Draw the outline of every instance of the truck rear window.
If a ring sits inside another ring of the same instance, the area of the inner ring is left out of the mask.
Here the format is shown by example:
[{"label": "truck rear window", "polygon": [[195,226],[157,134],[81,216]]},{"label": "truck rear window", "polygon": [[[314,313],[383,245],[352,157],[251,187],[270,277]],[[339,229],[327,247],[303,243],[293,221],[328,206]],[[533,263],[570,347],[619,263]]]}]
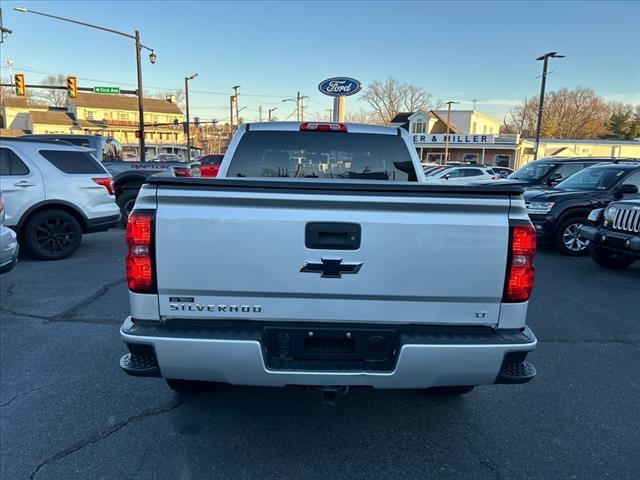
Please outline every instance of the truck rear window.
[{"label": "truck rear window", "polygon": [[417,181],[416,174],[410,154],[404,141],[400,136],[373,134],[360,134],[333,132],[250,131],[242,137],[234,154],[227,173],[227,177],[289,177],[355,179],[394,181]]},{"label": "truck rear window", "polygon": [[102,166],[89,153],[85,152],[65,150],[41,150],[40,154],[59,170],[68,174],[105,174],[106,172]]}]

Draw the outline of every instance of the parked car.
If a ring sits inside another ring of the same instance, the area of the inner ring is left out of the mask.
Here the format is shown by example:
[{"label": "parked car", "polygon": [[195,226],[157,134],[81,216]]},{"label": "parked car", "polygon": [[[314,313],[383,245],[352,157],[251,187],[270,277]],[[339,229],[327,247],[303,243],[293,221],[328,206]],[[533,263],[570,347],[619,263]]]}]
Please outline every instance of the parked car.
[{"label": "parked car", "polygon": [[196,160],[196,163],[199,164],[200,176],[203,177],[216,177],[218,173],[221,164],[225,154],[207,154],[200,157]]},{"label": "parked car", "polygon": [[91,150],[56,141],[26,139],[18,138],[3,138],[0,147],[0,181],[5,209],[6,225],[15,230],[22,245],[35,257],[48,260],[65,258],[74,253],[80,245],[83,234],[107,230],[120,222],[120,212],[115,200],[112,178],[108,171],[90,154]]},{"label": "parked car", "polygon": [[609,202],[637,194],[640,184],[640,163],[632,162],[597,164],[584,169],[552,188],[527,190],[524,194],[527,210],[540,240],[551,243],[561,252],[567,255],[587,255],[587,241],[580,236],[580,231],[592,209],[605,207]]},{"label": "parked car", "polygon": [[172,154],[167,153],[163,154],[159,154],[155,156],[148,159],[147,161],[155,163],[163,162],[180,163],[185,162],[184,158],[176,154]]},{"label": "parked car", "polygon": [[536,339],[524,322],[534,277],[535,232],[526,214],[520,187],[489,188],[425,184],[417,153],[406,130],[382,126],[326,123],[268,122],[240,126],[216,178],[153,176],[143,188],[127,226],[127,274],[132,315],[123,322],[120,333],[129,350],[119,363],[125,372],[136,376],[163,376],[171,389],[187,390],[199,380],[263,386],[315,385],[327,399],[353,385],[381,388],[437,388],[449,394],[464,394],[481,384],[523,383],[535,377],[535,368],[524,359],[536,347]]},{"label": "parked car", "polygon": [[1,192],[0,195],[0,274],[8,272],[13,269],[16,264],[18,259],[19,247],[15,232],[11,229],[5,226],[5,214],[4,205]]},{"label": "parked car", "polygon": [[439,184],[468,184],[482,180],[495,181],[498,177],[491,168],[477,165],[479,166],[461,166],[442,169],[426,177],[426,183]]},{"label": "parked car", "polygon": [[514,170],[508,167],[507,167],[491,165],[489,166],[493,171],[493,172],[497,174],[499,178],[506,178],[510,175],[514,173]]},{"label": "parked car", "polygon": [[430,166],[423,169],[424,172],[426,177],[431,176],[440,171],[449,168],[451,168],[445,165],[437,165],[433,166]]},{"label": "parked car", "polygon": [[610,162],[612,158],[604,158],[588,157],[584,158],[572,157],[564,158],[547,158],[527,163],[504,179],[501,179],[497,182],[484,182],[496,187],[496,183],[503,185],[506,184],[528,188],[541,187],[551,187],[559,183],[579,171],[590,166],[605,162]]},{"label": "parked car", "polygon": [[640,198],[611,202],[607,207],[593,210],[588,217],[590,224],[583,226],[580,233],[582,237],[589,241],[589,251],[593,260],[602,267],[614,269],[624,269],[633,264],[636,260],[640,260]]},{"label": "parked car", "polygon": [[124,158],[121,144],[114,139],[97,135],[53,134],[29,134],[18,138],[25,138],[58,141],[91,149],[93,154],[111,174],[113,178],[116,201],[121,211],[122,224],[126,224],[126,219],[134,205],[139,189],[150,175],[161,173],[186,176],[186,171],[175,173],[174,168],[189,170],[189,165],[181,156],[164,157],[162,161],[158,158],[144,162],[129,158]]}]

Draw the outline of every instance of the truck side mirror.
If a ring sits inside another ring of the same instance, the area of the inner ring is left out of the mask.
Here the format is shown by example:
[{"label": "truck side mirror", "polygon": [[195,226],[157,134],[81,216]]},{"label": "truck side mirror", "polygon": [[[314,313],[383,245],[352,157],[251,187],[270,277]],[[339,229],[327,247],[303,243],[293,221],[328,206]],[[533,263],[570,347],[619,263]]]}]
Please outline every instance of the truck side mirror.
[{"label": "truck side mirror", "polygon": [[625,195],[636,194],[638,193],[638,188],[634,185],[628,184],[624,184],[619,186],[614,190],[614,196],[617,200],[621,198]]}]

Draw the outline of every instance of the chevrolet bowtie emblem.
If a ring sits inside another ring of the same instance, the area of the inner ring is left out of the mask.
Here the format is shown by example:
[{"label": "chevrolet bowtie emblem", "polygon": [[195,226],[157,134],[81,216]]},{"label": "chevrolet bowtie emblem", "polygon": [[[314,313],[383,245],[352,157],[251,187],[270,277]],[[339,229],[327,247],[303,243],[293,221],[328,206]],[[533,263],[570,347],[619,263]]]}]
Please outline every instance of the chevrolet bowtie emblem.
[{"label": "chevrolet bowtie emblem", "polygon": [[313,262],[305,262],[303,266],[301,267],[300,272],[321,273],[321,278],[341,278],[342,274],[357,274],[363,263],[342,263],[342,259],[334,259],[322,258],[321,263]]}]

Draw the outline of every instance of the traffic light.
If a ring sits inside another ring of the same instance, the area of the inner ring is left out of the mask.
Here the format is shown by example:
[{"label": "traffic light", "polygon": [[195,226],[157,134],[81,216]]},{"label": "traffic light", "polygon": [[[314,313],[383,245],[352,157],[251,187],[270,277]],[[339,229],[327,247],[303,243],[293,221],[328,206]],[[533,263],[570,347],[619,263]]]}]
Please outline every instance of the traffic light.
[{"label": "traffic light", "polygon": [[22,97],[26,96],[26,86],[24,76],[23,74],[15,74],[14,78],[15,80],[15,90],[16,96]]},{"label": "traffic light", "polygon": [[195,117],[194,120],[194,124],[196,128],[199,128],[200,124],[200,119],[199,117]]},{"label": "traffic light", "polygon": [[68,97],[73,99],[77,98],[78,91],[77,90],[77,80],[75,76],[68,76],[67,79],[67,87]]}]

